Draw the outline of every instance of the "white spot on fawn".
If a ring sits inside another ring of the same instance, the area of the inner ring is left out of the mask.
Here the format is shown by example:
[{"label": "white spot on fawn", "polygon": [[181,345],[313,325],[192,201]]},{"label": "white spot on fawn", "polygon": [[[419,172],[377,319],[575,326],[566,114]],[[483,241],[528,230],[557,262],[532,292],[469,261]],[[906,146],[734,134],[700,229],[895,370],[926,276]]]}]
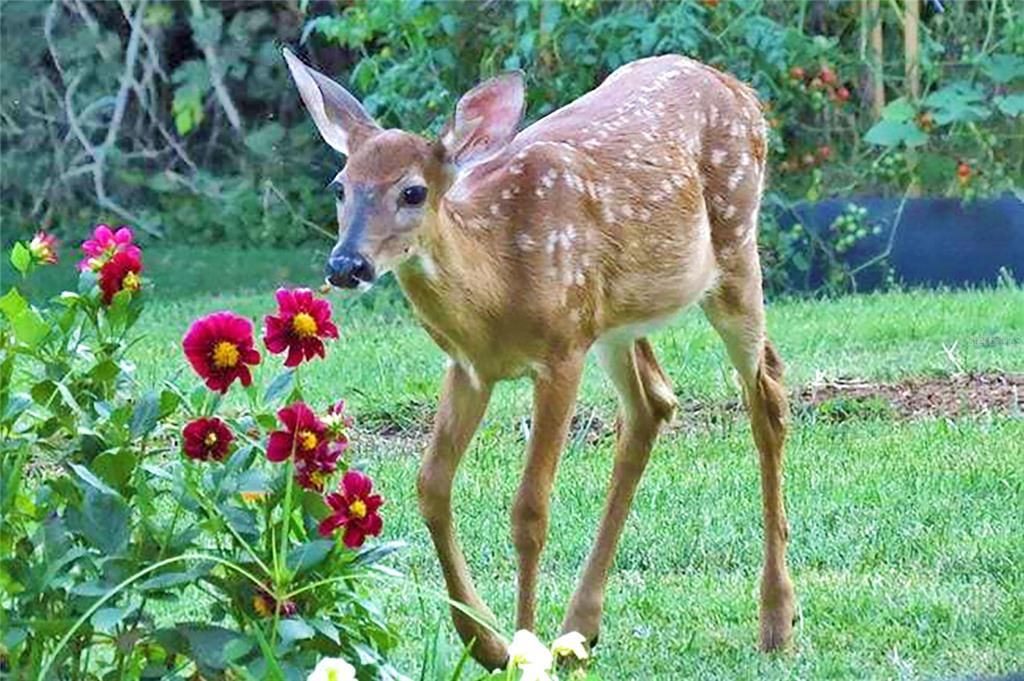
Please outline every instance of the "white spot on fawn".
[{"label": "white spot on fawn", "polygon": [[716,166],[720,166],[724,161],[728,153],[725,149],[718,148],[713,150],[711,156],[711,160],[712,164]]}]

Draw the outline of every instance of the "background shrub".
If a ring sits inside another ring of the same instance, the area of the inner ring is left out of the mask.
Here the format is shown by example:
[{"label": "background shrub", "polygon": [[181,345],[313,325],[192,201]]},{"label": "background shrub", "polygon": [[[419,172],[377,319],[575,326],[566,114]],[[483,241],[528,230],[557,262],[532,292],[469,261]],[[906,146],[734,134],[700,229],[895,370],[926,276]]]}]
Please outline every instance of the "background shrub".
[{"label": "background shrub", "polygon": [[[22,238],[38,227],[76,232],[99,216],[110,222],[129,222],[151,235],[182,243],[276,246],[326,238],[334,232],[332,199],[323,187],[342,161],[317,139],[288,78],[278,46],[298,42],[309,60],[351,87],[383,125],[436,133],[459,95],[483,78],[505,69],[523,68],[529,80],[528,119],[535,120],[595,86],[617,66],[642,56],[670,52],[687,54],[733,73],[755,85],[766,104],[772,131],[772,202],[779,203],[856,195],[934,194],[967,198],[999,194],[1020,184],[1024,159],[1020,117],[1024,104],[1024,22],[1011,3],[999,0],[920,5],[920,48],[916,56],[903,50],[904,3],[861,3],[806,0],[785,3],[706,0],[680,3],[529,0],[495,3],[401,0],[202,3],[89,2],[14,3],[4,6],[0,103],[4,170],[0,211],[5,239]],[[768,221],[769,262],[793,262],[770,244],[802,249],[799,235],[773,233]],[[881,74],[873,67],[872,28],[883,26]],[[918,77],[905,78],[907,59],[919,61]],[[873,96],[878,76],[883,76],[884,105]]]}]

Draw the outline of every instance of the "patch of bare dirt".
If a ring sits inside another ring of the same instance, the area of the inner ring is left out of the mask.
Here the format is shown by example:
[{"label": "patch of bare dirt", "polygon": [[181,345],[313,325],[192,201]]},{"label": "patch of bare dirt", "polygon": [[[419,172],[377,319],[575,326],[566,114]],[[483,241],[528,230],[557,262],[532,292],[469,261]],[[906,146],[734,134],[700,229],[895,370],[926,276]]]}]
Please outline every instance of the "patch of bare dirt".
[{"label": "patch of bare dirt", "polygon": [[[880,383],[848,378],[817,382],[804,387],[791,395],[791,407],[794,414],[838,422],[852,419],[881,417],[910,419],[929,418],[949,418],[987,414],[1021,414],[1024,410],[1024,375],[999,372],[963,373],[946,377],[916,377],[893,383]],[[371,446],[378,443],[417,453],[429,435],[432,413],[424,409],[415,419],[402,419],[400,423],[378,420],[361,435]],[[711,403],[688,399],[682,402],[669,429],[687,431],[704,430],[742,417],[743,407],[737,399]],[[575,414],[570,428],[569,441],[581,444],[594,444],[615,433],[614,417],[591,408]],[[529,431],[530,418],[524,418],[519,425],[524,440]]]},{"label": "patch of bare dirt", "polygon": [[869,408],[887,406],[895,414],[902,418],[951,417],[993,413],[1020,413],[1024,404],[1024,375],[993,372],[989,373],[967,373],[944,377],[917,377],[894,383],[878,383],[848,379],[833,381],[807,386],[796,396],[799,404],[818,410],[848,402],[853,406],[859,404]]}]

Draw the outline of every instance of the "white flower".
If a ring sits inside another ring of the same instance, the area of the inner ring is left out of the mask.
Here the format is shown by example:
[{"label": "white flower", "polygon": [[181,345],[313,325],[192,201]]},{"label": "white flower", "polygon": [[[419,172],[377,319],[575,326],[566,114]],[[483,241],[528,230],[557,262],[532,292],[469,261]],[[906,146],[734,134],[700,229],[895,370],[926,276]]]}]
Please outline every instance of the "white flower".
[{"label": "white flower", "polygon": [[553,656],[546,646],[531,632],[524,630],[520,630],[515,633],[508,649],[509,659],[509,667],[522,671],[521,681],[550,681],[549,672],[553,662]]},{"label": "white flower", "polygon": [[584,644],[585,640],[584,636],[578,632],[574,631],[562,635],[554,640],[551,645],[551,652],[556,657],[563,657],[572,655],[581,660],[587,659],[589,655]]},{"label": "white flower", "polygon": [[314,670],[307,678],[307,681],[356,681],[356,670],[351,664],[340,658],[324,658],[319,661]]}]

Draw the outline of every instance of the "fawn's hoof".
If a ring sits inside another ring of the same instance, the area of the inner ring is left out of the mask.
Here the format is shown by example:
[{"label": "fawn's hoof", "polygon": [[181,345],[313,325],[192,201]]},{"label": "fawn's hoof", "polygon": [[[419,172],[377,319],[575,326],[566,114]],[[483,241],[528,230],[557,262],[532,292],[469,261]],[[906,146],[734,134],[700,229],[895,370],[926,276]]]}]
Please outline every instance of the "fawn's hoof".
[{"label": "fawn's hoof", "polygon": [[760,619],[759,649],[764,652],[772,652],[782,649],[791,641],[793,628],[794,612],[792,604],[787,604],[769,611],[762,611]]}]

